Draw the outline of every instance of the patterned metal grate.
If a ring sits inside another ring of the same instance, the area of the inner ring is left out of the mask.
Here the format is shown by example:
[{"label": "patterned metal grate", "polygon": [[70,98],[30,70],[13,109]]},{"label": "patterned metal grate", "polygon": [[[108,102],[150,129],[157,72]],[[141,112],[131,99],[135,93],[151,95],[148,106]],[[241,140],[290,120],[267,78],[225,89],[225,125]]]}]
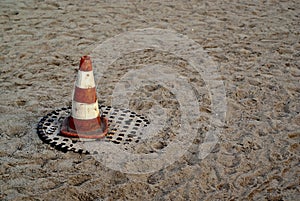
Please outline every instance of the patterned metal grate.
[{"label": "patterned metal grate", "polygon": [[70,138],[60,135],[60,130],[63,120],[70,115],[71,107],[66,107],[55,110],[49,113],[42,118],[38,124],[37,131],[39,136],[41,140],[55,148],[64,152],[71,151],[78,153],[82,153],[89,154],[90,152],[85,144],[89,143],[91,141],[105,141],[110,142],[116,144],[122,144],[124,145],[134,143],[138,143],[143,135],[143,132],[141,132],[141,128],[147,127],[150,123],[148,119],[144,116],[135,113],[127,109],[120,109],[109,106],[104,106],[100,105],[99,108],[102,111],[104,116],[108,117],[109,121],[109,131],[106,137],[102,139],[95,140],[78,138]]}]

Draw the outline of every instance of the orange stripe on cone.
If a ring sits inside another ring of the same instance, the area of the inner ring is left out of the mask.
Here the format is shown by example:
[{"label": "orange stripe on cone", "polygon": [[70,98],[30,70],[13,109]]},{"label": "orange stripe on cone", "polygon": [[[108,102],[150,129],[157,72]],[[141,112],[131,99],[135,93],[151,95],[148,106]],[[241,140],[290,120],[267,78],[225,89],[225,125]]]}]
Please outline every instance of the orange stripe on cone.
[{"label": "orange stripe on cone", "polygon": [[90,121],[88,120],[81,120],[75,119],[70,116],[70,117],[66,118],[62,125],[61,132],[62,135],[68,137],[81,138],[96,139],[105,137],[108,131],[108,120],[107,118],[99,117]]},{"label": "orange stripe on cone", "polygon": [[97,100],[96,94],[96,90],[95,86],[94,88],[83,89],[76,86],[75,87],[74,97],[73,100],[77,102],[91,104],[91,103],[95,103]]},{"label": "orange stripe on cone", "polygon": [[101,128],[101,120],[99,115],[97,118],[91,119],[85,120],[87,119],[77,119],[70,116],[69,119],[69,128],[74,130],[83,131],[81,132],[93,131],[97,130]]},{"label": "orange stripe on cone", "polygon": [[92,65],[91,60],[89,56],[85,56],[81,57],[80,63],[80,67],[79,70],[84,71],[92,71]]},{"label": "orange stripe on cone", "polygon": [[104,117],[101,117],[99,112],[95,86],[94,81],[92,69],[92,64],[91,60],[89,56],[83,56],[80,62],[80,66],[74,92],[72,104],[72,111],[70,116],[65,119],[61,128],[61,134],[68,137],[91,138],[102,138],[107,134],[108,130],[108,119]]}]

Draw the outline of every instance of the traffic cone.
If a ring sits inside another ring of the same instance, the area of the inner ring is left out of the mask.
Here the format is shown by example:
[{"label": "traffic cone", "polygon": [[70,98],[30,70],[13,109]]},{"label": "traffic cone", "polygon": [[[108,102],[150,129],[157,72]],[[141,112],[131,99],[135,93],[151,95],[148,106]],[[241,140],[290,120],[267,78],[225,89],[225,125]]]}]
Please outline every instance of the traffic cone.
[{"label": "traffic cone", "polygon": [[71,115],[65,119],[61,128],[61,135],[68,137],[85,138],[95,139],[98,138],[103,138],[107,134],[108,130],[108,119],[100,115],[99,109],[93,72],[91,58],[88,56],[83,56],[81,59],[77,78],[73,95]]}]

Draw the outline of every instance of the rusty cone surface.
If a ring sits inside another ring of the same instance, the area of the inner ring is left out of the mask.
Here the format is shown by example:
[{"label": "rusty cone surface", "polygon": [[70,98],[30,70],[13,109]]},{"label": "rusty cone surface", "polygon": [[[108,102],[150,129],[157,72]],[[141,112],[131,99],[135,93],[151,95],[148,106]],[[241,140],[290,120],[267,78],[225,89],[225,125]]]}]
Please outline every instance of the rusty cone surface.
[{"label": "rusty cone surface", "polygon": [[108,119],[100,115],[96,93],[95,81],[94,80],[91,57],[87,56],[83,56],[81,59],[73,96],[71,114],[63,123],[61,130],[61,135],[68,137],[91,138],[103,138],[107,134],[108,130]]}]

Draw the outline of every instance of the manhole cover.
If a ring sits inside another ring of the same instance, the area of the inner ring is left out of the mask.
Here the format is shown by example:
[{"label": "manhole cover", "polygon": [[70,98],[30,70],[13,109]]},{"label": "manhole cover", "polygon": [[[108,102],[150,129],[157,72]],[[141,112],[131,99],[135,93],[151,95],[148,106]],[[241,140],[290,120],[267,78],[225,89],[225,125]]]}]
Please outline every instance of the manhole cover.
[{"label": "manhole cover", "polygon": [[92,152],[89,148],[88,144],[92,142],[99,141],[103,141],[110,142],[116,144],[125,144],[138,143],[142,137],[143,133],[141,128],[147,127],[150,123],[148,119],[144,116],[135,113],[127,109],[120,109],[109,106],[104,106],[100,105],[99,109],[103,111],[104,116],[108,117],[109,121],[109,129],[108,133],[106,137],[102,139],[93,139],[71,138],[60,135],[60,131],[63,120],[70,115],[71,111],[71,107],[64,107],[53,111],[42,118],[38,124],[37,131],[39,136],[45,143],[49,144],[53,147],[64,152],[71,151],[78,153],[83,153],[88,154]]}]

